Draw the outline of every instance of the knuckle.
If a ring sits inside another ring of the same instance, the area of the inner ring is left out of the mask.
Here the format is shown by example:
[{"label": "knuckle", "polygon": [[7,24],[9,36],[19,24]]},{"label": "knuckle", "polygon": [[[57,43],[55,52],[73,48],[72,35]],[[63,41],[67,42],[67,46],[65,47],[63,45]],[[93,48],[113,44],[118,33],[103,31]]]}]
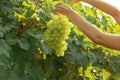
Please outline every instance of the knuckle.
[{"label": "knuckle", "polygon": [[59,3],[54,6],[57,7],[64,5],[63,4],[65,3]]}]

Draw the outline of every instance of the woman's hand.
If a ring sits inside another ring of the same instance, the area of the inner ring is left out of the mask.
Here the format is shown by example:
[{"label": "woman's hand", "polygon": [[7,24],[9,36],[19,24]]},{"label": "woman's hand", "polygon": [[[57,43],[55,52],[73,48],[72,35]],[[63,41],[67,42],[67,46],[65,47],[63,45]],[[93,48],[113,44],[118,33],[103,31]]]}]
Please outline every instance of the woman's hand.
[{"label": "woman's hand", "polygon": [[58,13],[62,14],[66,16],[70,16],[68,15],[73,11],[75,11],[73,9],[69,7],[64,3],[60,3],[55,6],[55,11]]}]

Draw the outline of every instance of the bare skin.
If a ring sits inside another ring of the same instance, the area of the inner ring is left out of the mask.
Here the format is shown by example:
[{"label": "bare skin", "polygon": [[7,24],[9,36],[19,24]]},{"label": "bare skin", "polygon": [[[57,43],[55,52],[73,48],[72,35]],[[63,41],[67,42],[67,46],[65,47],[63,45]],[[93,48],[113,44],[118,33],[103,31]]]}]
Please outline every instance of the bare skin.
[{"label": "bare skin", "polygon": [[74,3],[79,2],[80,1],[85,2],[94,6],[106,13],[110,15],[120,24],[120,13],[119,15],[120,11],[120,10],[119,10],[115,7],[101,0],[69,0],[69,2]]},{"label": "bare skin", "polygon": [[[106,33],[102,31],[94,25],[89,22],[86,20],[79,14],[71,8],[69,7],[65,4],[63,3],[59,3],[61,4],[58,4],[55,6],[56,12],[62,14],[66,16],[76,25],[77,25],[80,30],[89,38],[94,42],[97,44],[104,46],[108,48],[114,49],[116,50],[120,50],[120,35],[116,34],[112,34]],[[73,3],[81,1],[86,2],[96,7],[101,10],[110,15],[120,24],[120,11],[115,7],[101,0],[70,0],[71,3]]]}]

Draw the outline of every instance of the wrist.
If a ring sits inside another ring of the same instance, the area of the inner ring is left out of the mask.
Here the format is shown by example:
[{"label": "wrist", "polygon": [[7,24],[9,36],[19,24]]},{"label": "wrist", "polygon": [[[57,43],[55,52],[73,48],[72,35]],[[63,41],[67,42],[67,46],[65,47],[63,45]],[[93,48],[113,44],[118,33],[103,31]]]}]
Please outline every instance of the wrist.
[{"label": "wrist", "polygon": [[66,14],[64,14],[68,17],[70,17],[72,14],[72,17],[75,11],[71,8],[69,8],[66,10]]},{"label": "wrist", "polygon": [[78,13],[72,9],[71,9],[68,14],[67,17],[70,18],[76,15]]}]

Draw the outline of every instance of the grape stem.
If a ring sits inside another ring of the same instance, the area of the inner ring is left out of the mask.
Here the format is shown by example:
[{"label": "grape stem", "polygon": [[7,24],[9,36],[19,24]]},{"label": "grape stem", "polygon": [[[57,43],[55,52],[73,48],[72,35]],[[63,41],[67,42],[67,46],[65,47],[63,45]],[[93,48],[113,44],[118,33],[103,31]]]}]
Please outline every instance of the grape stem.
[{"label": "grape stem", "polygon": [[16,35],[19,36],[24,32],[31,26],[28,25],[30,25],[32,21],[33,20],[30,19],[26,20],[26,25],[21,27],[24,27],[20,30],[16,32]]}]

